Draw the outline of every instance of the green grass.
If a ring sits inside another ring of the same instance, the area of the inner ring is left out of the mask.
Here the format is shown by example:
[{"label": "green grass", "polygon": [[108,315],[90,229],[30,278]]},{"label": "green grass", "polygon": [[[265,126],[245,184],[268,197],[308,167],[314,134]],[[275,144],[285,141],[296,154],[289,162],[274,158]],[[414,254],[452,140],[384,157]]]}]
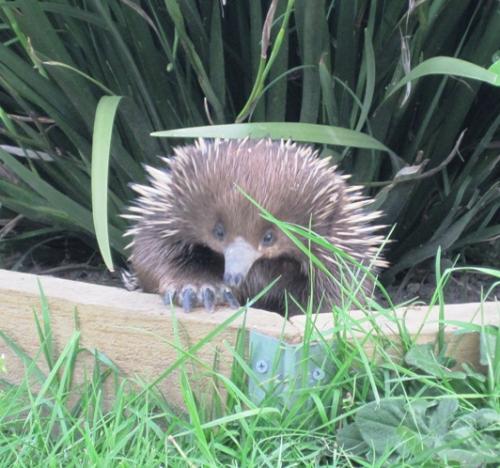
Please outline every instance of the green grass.
[{"label": "green grass", "polygon": [[[198,343],[185,350],[176,342],[178,357],[155,383],[127,379],[115,380],[118,371],[106,357],[97,351],[92,351],[96,367],[78,387],[73,382],[75,360],[80,354],[92,352],[82,348],[78,328],[57,354],[51,332],[50,311],[42,292],[40,317],[36,322],[40,340],[39,358],[47,364],[48,372],[44,372],[4,335],[0,335],[25,362],[25,380],[18,386],[0,386],[0,466],[217,466],[463,466],[497,466],[500,460],[500,333],[497,327],[457,323],[460,333],[480,331],[490,344],[482,353],[484,372],[479,373],[466,365],[452,369],[453,362],[445,356],[445,345],[439,337],[433,345],[416,345],[402,323],[396,323],[392,309],[374,305],[364,320],[354,320],[345,308],[334,308],[336,326],[331,331],[318,333],[312,308],[308,309],[302,357],[309,355],[312,342],[319,343],[322,366],[328,377],[313,387],[301,387],[308,369],[300,357],[297,381],[288,382],[294,390],[291,398],[283,400],[270,392],[258,403],[249,398],[248,378],[254,376],[241,338],[234,347],[224,344],[235,358],[231,380],[206,366],[204,371],[214,382],[214,403],[210,406],[196,394],[196,384],[189,372],[200,348],[215,337],[228,323],[223,324]],[[185,409],[173,408],[155,385],[170,377],[177,370]],[[390,342],[372,319],[379,314],[387,316],[401,332],[397,342]],[[455,270],[449,269],[437,274],[438,282],[433,301],[444,309],[443,290]],[[112,385],[113,403],[104,405],[104,381]],[[500,280],[500,271],[492,269],[470,269],[470,273],[489,274]],[[375,356],[367,355],[362,349],[367,342],[375,345]],[[404,361],[394,357],[397,348],[404,350]],[[442,326],[447,322],[453,323],[453,317],[443,316]],[[353,334],[360,329],[370,330],[361,336]],[[0,361],[0,372],[11,363]]]}]

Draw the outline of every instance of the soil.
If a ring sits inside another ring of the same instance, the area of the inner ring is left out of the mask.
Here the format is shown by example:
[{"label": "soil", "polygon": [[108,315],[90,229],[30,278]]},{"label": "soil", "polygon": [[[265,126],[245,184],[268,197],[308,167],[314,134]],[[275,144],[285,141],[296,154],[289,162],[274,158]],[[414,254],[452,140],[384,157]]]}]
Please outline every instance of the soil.
[{"label": "soil", "polygon": [[19,271],[40,275],[47,275],[65,279],[103,285],[107,286],[124,287],[121,278],[119,271],[109,272],[103,264],[101,267],[90,267],[85,265],[75,264],[70,264],[57,267],[45,269],[39,266],[32,268],[23,268]]},{"label": "soil", "polygon": [[57,237],[34,246],[28,241],[23,245],[17,245],[7,252],[3,252],[0,268],[40,275],[48,275],[66,279],[110,286],[123,287],[119,266],[115,272],[109,272],[94,249],[87,246],[78,239]]},{"label": "soil", "polygon": [[[449,304],[479,302],[484,301],[500,301],[500,279],[487,275],[470,272],[456,272],[450,279],[444,288],[444,295],[445,303]],[[402,280],[391,285],[385,287],[395,305],[410,300],[417,300],[426,303],[430,302],[434,294],[436,287],[435,275],[428,270],[418,270],[412,272]]]}]

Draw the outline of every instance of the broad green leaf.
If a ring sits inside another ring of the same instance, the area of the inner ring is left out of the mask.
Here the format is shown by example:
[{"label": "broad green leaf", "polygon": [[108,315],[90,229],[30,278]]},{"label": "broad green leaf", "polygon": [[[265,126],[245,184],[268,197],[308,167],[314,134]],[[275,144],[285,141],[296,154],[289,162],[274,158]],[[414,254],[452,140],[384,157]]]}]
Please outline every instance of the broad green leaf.
[{"label": "broad green leaf", "polygon": [[370,446],[364,440],[357,424],[349,424],[340,429],[337,433],[337,441],[343,448],[351,453],[361,455],[365,453],[369,450]]},{"label": "broad green leaf", "polygon": [[466,378],[466,374],[464,372],[456,371],[451,371],[438,361],[432,350],[432,345],[428,344],[424,344],[420,345],[415,345],[406,353],[405,358],[406,363],[419,369],[429,374],[439,378],[445,378],[458,379],[462,380]]},{"label": "broad green leaf", "polygon": [[390,90],[386,97],[386,99],[393,95],[397,91],[408,83],[419,78],[431,75],[450,75],[477,80],[495,86],[500,86],[500,75],[498,72],[496,64],[492,71],[484,68],[470,62],[452,57],[434,57],[424,61],[414,68]]},{"label": "broad green leaf", "polygon": [[[286,74],[290,70],[288,65],[289,59],[288,53],[289,49],[289,43],[288,24],[285,24],[282,32],[277,30],[277,25],[274,26],[271,32],[271,40],[274,45],[279,33],[281,42],[272,67],[270,68],[268,82],[273,84],[266,93],[266,120],[271,121],[284,121],[285,119],[287,104],[287,92],[288,82]],[[278,4],[275,16],[278,18],[285,13],[287,6],[287,0],[280,0]]]},{"label": "broad green leaf", "polygon": [[96,236],[99,247],[105,263],[109,270],[114,271],[109,241],[108,224],[108,178],[111,140],[113,132],[113,125],[118,106],[122,96],[104,96],[100,100],[97,106],[94,123],[92,151],[91,183],[92,187],[92,212]]},{"label": "broad green leaf", "polygon": [[326,122],[332,125],[336,125],[337,123],[336,107],[337,107],[333,90],[334,86],[334,82],[330,72],[325,63],[322,59],[319,64],[318,72],[319,74],[321,90],[323,98],[322,99],[322,104],[324,108],[324,112],[326,117]]},{"label": "broad green leaf", "polygon": [[[472,447],[468,450],[451,448],[446,448],[439,452],[440,457],[448,464],[445,466],[477,467],[484,466],[484,463],[495,461],[490,459],[486,454],[478,452],[477,448]],[[500,459],[496,457],[496,461]]]},{"label": "broad green leaf", "polygon": [[489,408],[481,408],[465,415],[460,418],[457,425],[463,424],[474,427],[481,430],[489,430],[493,431],[497,430],[500,426],[500,414],[499,412]]},{"label": "broad green leaf", "polygon": [[480,364],[484,366],[496,365],[493,363],[497,362],[497,355],[500,351],[499,345],[500,343],[500,327],[496,326],[487,326],[480,331]]},{"label": "broad green leaf", "polygon": [[327,144],[331,145],[374,149],[391,152],[387,147],[372,137],[363,133],[344,128],[322,125],[299,123],[275,122],[264,122],[260,123],[234,124],[195,127],[155,132],[151,135],[157,137],[184,138],[195,138],[199,137],[210,138],[243,138],[247,137],[254,138],[291,139],[298,141]]},{"label": "broad green leaf", "polygon": [[500,78],[500,60],[497,60],[496,62],[491,65],[487,70],[497,75],[497,80],[496,84],[498,85],[500,81],[499,76]]},{"label": "broad green leaf", "polygon": [[222,27],[221,8],[223,7],[218,3],[213,1],[211,16],[210,40],[209,47],[209,75],[210,81],[213,85],[214,92],[220,102],[222,107],[225,107],[226,91],[227,85],[225,81],[225,61],[223,51],[224,47]]},{"label": "broad green leaf", "polygon": [[429,427],[432,432],[437,435],[444,435],[448,431],[449,425],[453,419],[457,411],[459,406],[457,398],[449,397],[451,398],[444,398],[440,400],[435,411],[433,411],[429,419]]},{"label": "broad green leaf", "polygon": [[374,95],[376,76],[376,65],[373,45],[372,32],[367,28],[365,28],[364,35],[364,61],[366,69],[365,73],[366,75],[366,83],[364,97],[360,115],[357,123],[355,129],[359,131],[362,129],[366,122],[372,103]]},{"label": "broad green leaf", "polygon": [[300,115],[300,122],[316,123],[320,106],[321,88],[319,78],[318,66],[325,46],[323,39],[324,35],[318,32],[328,29],[324,13],[325,5],[325,0],[316,0],[313,8],[307,6],[308,1],[304,1],[303,14],[303,18],[299,19],[304,23],[301,29],[302,39],[302,55],[304,67],[302,71],[303,76],[302,93],[302,103]]},{"label": "broad green leaf", "polygon": [[402,425],[407,413],[406,404],[403,399],[389,399],[380,401],[380,404],[373,402],[366,404],[356,413],[355,422],[365,442],[377,453],[383,453],[397,447],[400,441],[400,436],[397,429]]}]

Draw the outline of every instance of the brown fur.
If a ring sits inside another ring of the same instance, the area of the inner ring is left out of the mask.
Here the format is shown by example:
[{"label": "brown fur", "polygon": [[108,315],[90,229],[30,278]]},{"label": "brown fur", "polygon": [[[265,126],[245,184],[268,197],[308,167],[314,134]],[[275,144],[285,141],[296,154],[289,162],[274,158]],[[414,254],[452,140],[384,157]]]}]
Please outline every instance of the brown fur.
[{"label": "brown fur", "polygon": [[[179,292],[185,284],[213,284],[223,288],[224,248],[237,237],[241,237],[262,255],[253,264],[240,287],[231,290],[241,304],[253,297],[281,274],[278,284],[254,306],[283,313],[285,289],[301,304],[306,305],[311,288],[310,261],[283,233],[261,217],[258,209],[239,192],[239,187],[280,220],[306,227],[311,226],[312,230],[349,254],[358,261],[376,266],[384,266],[384,261],[375,258],[383,238],[372,233],[381,226],[370,226],[368,222],[378,217],[379,213],[368,213],[362,210],[369,201],[361,195],[358,187],[349,187],[327,158],[322,160],[311,147],[267,140],[217,140],[210,142],[199,140],[196,144],[175,148],[175,157],[163,160],[166,166],[162,169],[146,168],[149,174],[149,186],[138,185],[134,187],[139,196],[129,216],[136,223],[128,234],[133,236],[131,261],[143,290],[163,294],[170,290]],[[324,310],[341,301],[340,288],[322,271],[313,268],[312,275],[315,306],[321,301]],[[310,249],[336,277],[340,276],[338,265],[327,250],[312,244]],[[264,232],[271,227],[278,239],[271,247],[264,248],[260,243]],[[222,222],[228,236],[221,242],[214,237],[213,230],[216,222]],[[298,308],[290,302],[289,313],[297,313]]]}]

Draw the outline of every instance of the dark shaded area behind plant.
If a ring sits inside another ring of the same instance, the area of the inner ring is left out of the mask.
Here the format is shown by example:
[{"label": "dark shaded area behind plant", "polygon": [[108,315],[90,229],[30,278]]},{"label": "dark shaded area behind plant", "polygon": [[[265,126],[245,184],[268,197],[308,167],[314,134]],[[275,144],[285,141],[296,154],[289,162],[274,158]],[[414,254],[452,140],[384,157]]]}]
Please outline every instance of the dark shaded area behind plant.
[{"label": "dark shaded area behind plant", "polygon": [[[256,75],[260,52],[260,39],[268,2],[247,2],[189,1],[102,2],[86,0],[62,2],[23,0],[0,5],[0,14],[5,27],[1,32],[0,69],[1,143],[47,153],[51,161],[12,156],[0,151],[1,170],[9,175],[0,178],[1,218],[10,219],[18,213],[24,216],[6,238],[20,232],[35,238],[69,232],[94,247],[90,194],[90,162],[93,116],[100,96],[110,93],[126,96],[121,106],[115,134],[109,184],[110,192],[109,214],[111,243],[117,254],[124,255],[121,233],[126,225],[118,216],[131,196],[127,183],[143,179],[142,162],[154,163],[156,155],[168,153],[170,141],[150,138],[150,131],[188,126],[234,122],[249,96]],[[287,33],[267,81],[269,87],[251,114],[250,121],[296,121],[336,125],[368,132],[396,152],[398,160],[376,151],[327,148],[357,183],[391,182],[402,167],[423,164],[418,170],[425,173],[446,161],[462,131],[467,129],[459,154],[433,176],[389,185],[371,184],[379,206],[386,211],[387,224],[398,222],[388,254],[393,265],[390,276],[433,256],[438,246],[451,254],[475,243],[488,241],[500,235],[500,171],[498,142],[500,119],[500,90],[449,77],[431,77],[412,84],[406,99],[403,91],[385,101],[386,88],[423,60],[436,55],[454,56],[488,67],[500,48],[500,6],[498,2],[437,0],[423,3],[409,11],[407,3],[387,1],[335,2],[318,1],[315,8],[309,8],[305,0],[298,0]],[[280,0],[272,33],[276,35],[286,3]]]}]

